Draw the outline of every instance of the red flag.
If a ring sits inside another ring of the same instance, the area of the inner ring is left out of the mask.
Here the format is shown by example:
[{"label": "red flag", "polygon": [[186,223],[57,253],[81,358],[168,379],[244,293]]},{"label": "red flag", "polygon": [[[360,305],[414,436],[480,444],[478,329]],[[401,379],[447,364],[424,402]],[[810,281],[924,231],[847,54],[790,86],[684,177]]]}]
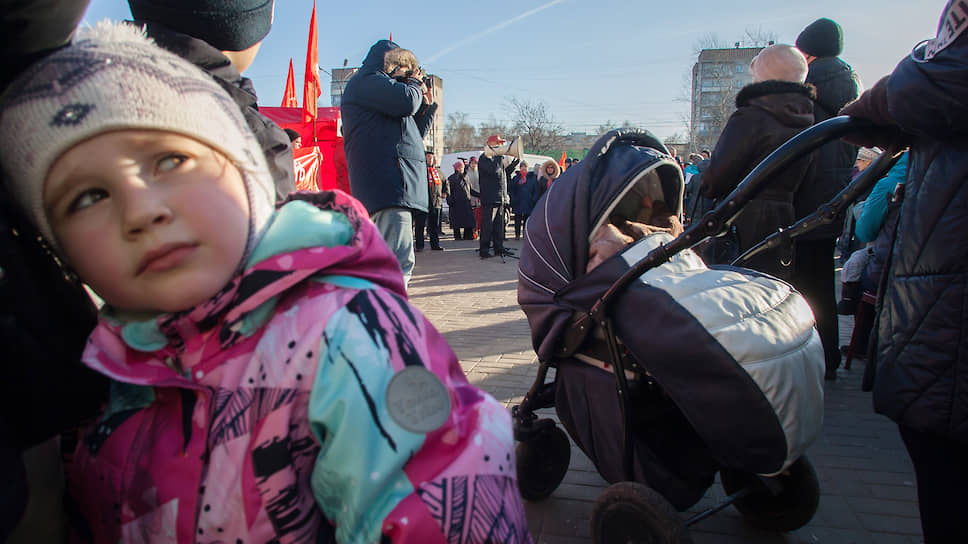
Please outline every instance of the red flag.
[{"label": "red flag", "polygon": [[567,159],[567,155],[566,151],[563,151],[561,156],[558,162],[560,167],[564,170],[565,163],[566,157]]},{"label": "red flag", "polygon": [[303,122],[311,122],[316,118],[317,112],[317,101],[321,93],[321,85],[319,77],[318,68],[317,32],[316,15],[316,7],[314,2],[309,32],[304,79],[303,112]]},{"label": "red flag", "polygon": [[281,107],[298,107],[298,102],[296,94],[294,79],[293,62],[290,58],[289,68],[286,85]]},{"label": "red flag", "polygon": [[389,41],[393,42],[392,32],[390,32],[389,35]]}]

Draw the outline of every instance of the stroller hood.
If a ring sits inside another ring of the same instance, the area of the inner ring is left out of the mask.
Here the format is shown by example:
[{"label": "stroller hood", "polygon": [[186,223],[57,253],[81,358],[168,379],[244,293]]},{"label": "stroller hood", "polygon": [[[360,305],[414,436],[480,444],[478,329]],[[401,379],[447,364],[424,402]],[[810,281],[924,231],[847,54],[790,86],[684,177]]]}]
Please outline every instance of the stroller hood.
[{"label": "stroller hood", "polygon": [[609,215],[622,207],[625,197],[652,192],[656,200],[664,200],[673,213],[681,214],[683,190],[682,173],[661,142],[648,132],[614,130],[601,137],[591,148],[586,158],[556,179],[538,202],[526,225],[519,267],[518,301],[528,318],[534,349],[542,360],[551,361],[560,334],[570,322],[575,308],[563,307],[556,299],[557,293],[572,282],[583,277],[589,257],[589,239],[595,230]]},{"label": "stroller hood", "polygon": [[[808,304],[788,284],[766,275],[741,268],[726,267],[710,269],[689,249],[674,254],[669,262],[645,272],[609,301],[607,308],[617,340],[680,409],[723,466],[767,475],[781,470],[798,458],[816,437],[822,423],[823,354]],[[590,234],[608,214],[623,208],[625,196],[661,189],[672,211],[681,209],[682,179],[680,171],[658,142],[643,146],[649,135],[610,133],[596,143],[594,158],[581,161],[579,170],[569,170],[550,187],[527,222],[519,269],[518,300],[528,319],[533,343],[540,360],[551,363],[572,356],[583,341],[603,332],[588,320],[585,328],[571,329],[621,277],[653,250],[671,244],[672,238],[663,232],[644,237],[586,274]]]}]

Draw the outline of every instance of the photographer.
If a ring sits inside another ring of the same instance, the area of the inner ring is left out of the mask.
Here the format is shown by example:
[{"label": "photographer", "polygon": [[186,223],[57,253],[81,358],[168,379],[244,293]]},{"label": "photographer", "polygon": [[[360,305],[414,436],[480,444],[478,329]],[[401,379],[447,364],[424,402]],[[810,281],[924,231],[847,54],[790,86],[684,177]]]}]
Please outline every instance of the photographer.
[{"label": "photographer", "polygon": [[388,40],[380,40],[371,47],[359,71],[349,80],[343,93],[341,110],[347,166],[352,195],[361,201],[401,266],[405,283],[409,281],[414,266],[413,211],[427,213],[429,204],[427,170],[422,139],[431,124],[437,108],[431,87],[423,82],[424,74],[413,53]]}]

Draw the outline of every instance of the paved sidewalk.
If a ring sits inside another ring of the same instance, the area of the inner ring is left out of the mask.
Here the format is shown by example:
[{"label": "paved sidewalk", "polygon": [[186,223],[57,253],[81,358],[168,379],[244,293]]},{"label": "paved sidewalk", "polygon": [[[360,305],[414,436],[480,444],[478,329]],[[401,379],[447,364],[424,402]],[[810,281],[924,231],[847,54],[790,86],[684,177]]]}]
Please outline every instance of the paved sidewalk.
[{"label": "paved sidewalk", "polygon": [[[913,470],[895,426],[887,419],[872,412],[870,394],[859,391],[864,361],[855,361],[852,372],[841,371],[840,380],[826,385],[824,434],[807,452],[820,477],[822,494],[818,512],[808,525],[790,534],[765,532],[749,527],[734,508],[728,508],[690,528],[695,543],[864,543],[893,544],[921,542]],[[441,240],[446,250],[419,252],[410,288],[411,301],[426,314],[455,350],[469,379],[509,407],[519,402],[533,381],[538,365],[532,348],[527,320],[516,303],[517,259],[478,259],[476,241],[455,241],[448,235]],[[561,486],[545,501],[526,504],[530,529],[536,543],[571,544],[591,542],[589,520],[595,498],[607,486],[588,459],[573,446],[570,469]],[[700,512],[725,495],[717,482],[690,512]],[[841,318],[841,336],[846,344],[852,328],[851,318]],[[521,243],[510,240],[505,245],[517,251]]]}]

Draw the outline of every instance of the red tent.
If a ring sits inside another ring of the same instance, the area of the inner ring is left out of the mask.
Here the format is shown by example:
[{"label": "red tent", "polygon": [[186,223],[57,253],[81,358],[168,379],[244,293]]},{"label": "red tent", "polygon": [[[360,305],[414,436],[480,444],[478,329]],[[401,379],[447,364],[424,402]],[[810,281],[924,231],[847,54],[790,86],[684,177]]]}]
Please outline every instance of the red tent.
[{"label": "red tent", "polygon": [[303,109],[298,107],[278,107],[260,106],[258,110],[283,128],[291,128],[300,133],[303,147],[293,151],[296,165],[296,185],[299,190],[316,190],[339,189],[350,193],[341,130],[340,111],[338,107],[319,107],[315,122],[303,122]]}]

